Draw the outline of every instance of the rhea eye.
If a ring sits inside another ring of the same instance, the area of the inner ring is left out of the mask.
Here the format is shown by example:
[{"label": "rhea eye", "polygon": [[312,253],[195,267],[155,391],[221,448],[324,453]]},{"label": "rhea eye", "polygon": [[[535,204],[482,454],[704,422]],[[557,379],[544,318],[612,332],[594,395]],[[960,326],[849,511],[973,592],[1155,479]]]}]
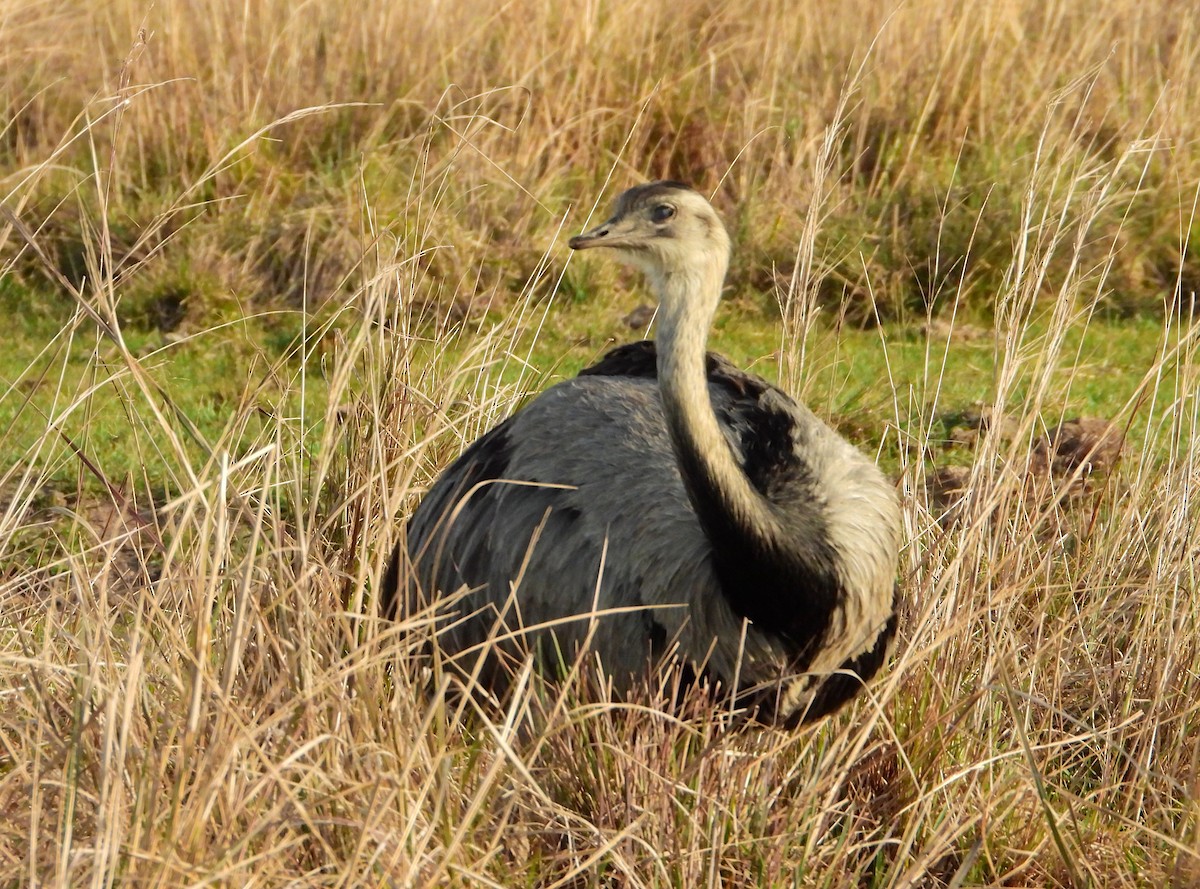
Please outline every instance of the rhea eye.
[{"label": "rhea eye", "polygon": [[651,217],[654,222],[664,222],[674,216],[676,211],[674,207],[668,204],[660,204],[651,211]]}]

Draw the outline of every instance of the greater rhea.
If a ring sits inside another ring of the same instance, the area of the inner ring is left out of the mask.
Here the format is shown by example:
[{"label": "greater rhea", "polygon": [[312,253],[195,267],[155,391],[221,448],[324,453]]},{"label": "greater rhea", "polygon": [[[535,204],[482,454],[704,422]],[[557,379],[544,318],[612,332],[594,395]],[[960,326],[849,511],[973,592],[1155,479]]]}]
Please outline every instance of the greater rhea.
[{"label": "greater rhea", "polygon": [[684,183],[659,181],[624,191],[609,221],[569,240],[572,250],[603,248],[642,271],[659,298],[658,340],[621,345],[575,377],[547,390],[476,441],[436,480],[408,524],[406,560],[397,548],[384,586],[393,611],[413,611],[448,596],[451,604],[437,646],[470,673],[481,656],[478,675],[500,687],[509,673],[501,661],[517,636],[543,657],[570,663],[585,644],[620,693],[667,656],[681,659],[684,672],[737,692],[762,718],[792,724],[831,712],[854,695],[880,668],[896,630],[895,589],[901,522],[896,490],[869,459],[784,391],[705,350],[731,253],[727,232],[710,203]]}]

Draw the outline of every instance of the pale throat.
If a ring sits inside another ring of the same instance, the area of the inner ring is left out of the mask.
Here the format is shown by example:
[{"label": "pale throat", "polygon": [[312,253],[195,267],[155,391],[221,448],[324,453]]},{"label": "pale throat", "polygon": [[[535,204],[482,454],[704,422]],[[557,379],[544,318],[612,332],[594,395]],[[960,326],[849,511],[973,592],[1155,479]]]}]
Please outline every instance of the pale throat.
[{"label": "pale throat", "polygon": [[707,493],[720,501],[724,510],[746,525],[754,524],[758,534],[766,533],[775,525],[768,506],[751,486],[727,441],[714,412],[707,382],[706,355],[707,340],[724,281],[726,262],[714,260],[707,264],[696,263],[675,272],[651,276],[660,300],[657,359],[659,380],[668,429],[677,451],[690,453],[694,459],[686,462],[704,467],[704,475],[716,485]]},{"label": "pale throat", "polygon": [[703,375],[707,341],[723,286],[727,262],[711,259],[707,262],[681,263],[679,268],[657,270],[649,275],[651,285],[659,300],[658,334],[660,371],[674,379],[681,373],[692,375],[698,372]]}]

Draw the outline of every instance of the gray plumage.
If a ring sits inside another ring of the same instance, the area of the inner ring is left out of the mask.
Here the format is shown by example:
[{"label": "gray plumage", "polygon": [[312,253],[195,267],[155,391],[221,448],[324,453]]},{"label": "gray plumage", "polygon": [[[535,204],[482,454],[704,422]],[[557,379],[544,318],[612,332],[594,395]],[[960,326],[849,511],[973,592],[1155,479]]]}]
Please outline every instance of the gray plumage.
[{"label": "gray plumage", "polygon": [[[595,366],[545,392],[477,441],[438,478],[408,525],[405,581],[401,582],[398,550],[386,586],[402,611],[450,598],[438,645],[468,670],[490,636],[514,631],[545,657],[572,659],[585,641],[619,690],[627,687],[668,653],[728,687],[735,683],[763,716],[788,723],[830,712],[854,694],[880,667],[895,631],[894,583],[900,539],[900,515],[895,491],[870,460],[783,392],[703,349],[728,262],[728,235],[707,201],[683,184],[659,182],[631,189],[620,196],[612,219],[570,243],[573,249],[605,246],[644,271],[660,297],[659,340],[616,348]],[[506,672],[493,652],[485,663],[484,680],[502,686]],[[499,650],[519,654],[522,648],[510,638]]]}]

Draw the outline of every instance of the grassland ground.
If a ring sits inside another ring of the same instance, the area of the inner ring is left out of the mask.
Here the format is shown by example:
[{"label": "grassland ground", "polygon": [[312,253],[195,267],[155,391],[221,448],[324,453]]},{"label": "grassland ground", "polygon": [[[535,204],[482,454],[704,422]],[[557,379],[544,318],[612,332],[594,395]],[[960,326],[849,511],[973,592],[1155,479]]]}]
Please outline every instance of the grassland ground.
[{"label": "grassland ground", "polygon": [[[779,0],[450,3],[58,3],[0,0],[0,734],[0,885],[1005,886],[1200,885],[1200,569],[1195,207],[1200,188],[1200,12],[1173,0],[786,3]],[[422,661],[428,620],[384,621],[374,600],[385,558],[430,480],[476,435],[616,342],[647,335],[646,295],[630,276],[562,249],[621,187],[646,177],[684,178],[712,196],[735,237],[735,262],[711,345],[793,392],[878,458],[902,491],[906,518],[901,645],[883,676],[838,717],[794,733],[741,726],[723,703],[694,696],[670,708],[670,677],[632,701],[605,700],[586,671],[551,687],[529,672],[500,709],[428,691],[459,681]]]}]

